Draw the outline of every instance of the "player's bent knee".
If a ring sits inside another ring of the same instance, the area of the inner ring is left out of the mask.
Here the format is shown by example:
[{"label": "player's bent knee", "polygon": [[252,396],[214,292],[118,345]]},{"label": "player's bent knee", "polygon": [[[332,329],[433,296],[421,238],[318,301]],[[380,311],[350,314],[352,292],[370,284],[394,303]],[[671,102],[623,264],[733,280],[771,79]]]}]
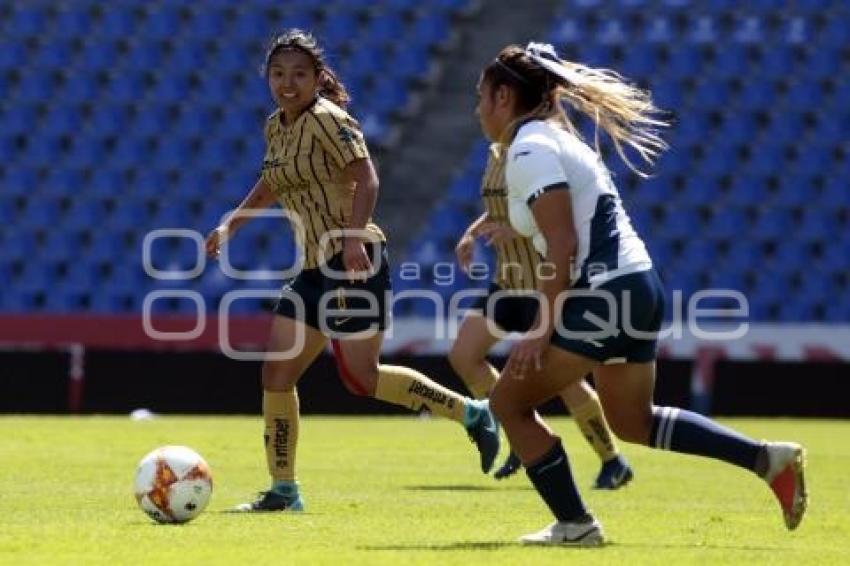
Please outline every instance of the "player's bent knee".
[{"label": "player's bent knee", "polygon": [[268,391],[288,391],[294,388],[301,374],[295,376],[286,364],[275,362],[265,361],[262,368],[262,380],[263,388]]},{"label": "player's bent knee", "polygon": [[473,364],[473,360],[471,360],[469,354],[455,344],[450,351],[448,357],[449,362],[454,371],[462,378],[464,374],[468,373]]},{"label": "player's bent knee", "polygon": [[608,421],[611,428],[615,435],[621,440],[625,442],[636,444],[646,445],[648,441],[651,425],[651,414],[648,420],[641,417],[639,414],[634,413],[630,415],[623,415],[608,417]]},{"label": "player's bent knee", "polygon": [[373,365],[369,365],[361,367],[348,365],[345,361],[337,358],[336,363],[341,380],[345,388],[353,395],[373,397],[377,388],[378,368]]},{"label": "player's bent knee", "polygon": [[498,383],[491,393],[489,404],[491,410],[498,420],[504,423],[520,415],[521,411],[515,405],[511,400],[509,396],[505,394],[504,389],[499,388]]}]

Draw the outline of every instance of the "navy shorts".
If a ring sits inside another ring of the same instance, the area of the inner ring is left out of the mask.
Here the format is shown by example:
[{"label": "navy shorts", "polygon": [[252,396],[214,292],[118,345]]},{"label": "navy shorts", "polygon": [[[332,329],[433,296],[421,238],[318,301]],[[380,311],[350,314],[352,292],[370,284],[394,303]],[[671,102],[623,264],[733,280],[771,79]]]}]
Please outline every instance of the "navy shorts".
[{"label": "navy shorts", "polygon": [[[657,334],[664,318],[665,302],[663,285],[656,271],[652,269],[646,271],[619,276],[593,290],[582,289],[583,295],[571,297],[566,300],[562,311],[562,327],[553,334],[551,342],[553,346],[608,364],[625,363],[643,363],[655,360],[657,353]],[[612,309],[616,313],[616,317],[612,316]]]},{"label": "navy shorts", "polygon": [[[365,248],[374,265],[379,255],[380,266],[377,272],[365,281],[338,280],[327,276],[318,268],[304,270],[284,286],[274,312],[279,315],[300,321],[320,331],[344,334],[356,333],[371,329],[384,331],[389,324],[390,314],[387,308],[387,297],[391,289],[390,271],[386,244],[366,243]],[[328,261],[327,266],[334,271],[345,272],[341,251]],[[322,314],[322,304],[324,304],[325,315],[324,326],[320,320]],[[300,303],[304,306],[303,313],[295,306]],[[373,307],[378,307],[370,313],[366,312]]]},{"label": "navy shorts", "polygon": [[477,310],[481,310],[484,316],[492,321],[501,329],[507,332],[526,332],[531,328],[539,309],[539,302],[534,296],[520,295],[501,295],[497,299],[490,301],[490,299],[495,293],[504,291],[498,284],[492,283],[489,288],[486,296],[479,297],[471,308]]}]

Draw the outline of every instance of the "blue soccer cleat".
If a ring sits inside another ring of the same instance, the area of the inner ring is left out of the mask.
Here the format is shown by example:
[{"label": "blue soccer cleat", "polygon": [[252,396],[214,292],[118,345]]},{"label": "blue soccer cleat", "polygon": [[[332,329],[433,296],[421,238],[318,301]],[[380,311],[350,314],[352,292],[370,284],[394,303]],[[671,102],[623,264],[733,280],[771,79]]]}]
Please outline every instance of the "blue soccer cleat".
[{"label": "blue soccer cleat", "polygon": [[603,464],[593,486],[594,489],[602,489],[615,490],[626,484],[633,479],[634,474],[627,461],[620,453],[617,456],[603,463]]},{"label": "blue soccer cleat", "polygon": [[471,440],[476,444],[479,451],[481,468],[483,473],[489,473],[493,466],[499,451],[500,444],[499,427],[498,423],[491,411],[487,401],[470,401],[470,409],[473,415],[470,419],[471,424],[465,427]]},{"label": "blue soccer cleat", "polygon": [[244,512],[265,512],[288,511],[299,512],[304,511],[304,502],[297,489],[290,493],[284,494],[274,490],[260,492],[258,498],[253,502],[238,504],[233,511]]}]

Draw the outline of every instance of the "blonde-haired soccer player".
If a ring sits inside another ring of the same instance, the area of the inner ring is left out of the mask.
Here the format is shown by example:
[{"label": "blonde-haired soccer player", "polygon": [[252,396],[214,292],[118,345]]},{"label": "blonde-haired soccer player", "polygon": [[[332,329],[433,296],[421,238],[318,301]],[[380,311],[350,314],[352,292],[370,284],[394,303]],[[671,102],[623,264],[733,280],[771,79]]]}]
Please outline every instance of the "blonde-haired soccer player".
[{"label": "blonde-haired soccer player", "polygon": [[627,145],[649,162],[667,146],[655,130],[665,123],[658,119],[650,96],[615,73],[561,60],[551,45],[532,43],[525,47],[508,45],[484,68],[478,85],[480,126],[488,139],[506,144],[506,174],[510,223],[515,230],[529,238],[551,268],[552,277],[540,281],[541,314],[513,351],[491,394],[491,404],[535,489],[554,515],[556,521],[540,531],[521,538],[525,543],[593,545],[603,542],[602,526],[586,509],[573,480],[568,459],[560,441],[534,411],[537,406],[593,372],[603,408],[615,434],[623,440],[655,448],[719,459],[753,472],[767,483],[780,505],[787,529],[795,529],[803,518],[807,500],[804,479],[804,450],[799,444],[787,442],[758,442],[692,411],[653,405],[657,335],[664,315],[665,301],[663,286],[645,246],[629,220],[612,179],[597,150],[582,141],[567,114],[566,107],[585,114],[609,135],[621,157],[629,162],[622,146]]},{"label": "blonde-haired soccer player", "polygon": [[[251,217],[248,213],[278,203],[290,214],[298,245],[303,252],[304,267],[297,277],[284,287],[270,333],[262,377],[266,456],[272,486],[255,501],[236,507],[244,511],[302,510],[305,506],[296,481],[296,452],[299,428],[299,405],[296,384],[331,338],[338,370],[349,391],[416,410],[423,409],[462,423],[480,451],[481,467],[486,474],[492,466],[500,446],[497,426],[486,403],[462,397],[409,368],[379,364],[379,354],[389,315],[386,302],[391,283],[384,234],[371,220],[379,183],[359,125],[344,109],[349,99],[346,89],[326,63],[314,36],[294,28],[274,38],[266,53],[264,73],[277,108],[265,125],[266,152],[260,177],[238,208],[207,237],[206,250],[216,257],[223,242]],[[298,350],[289,358],[273,355]],[[296,348],[299,335],[304,338],[300,349]]]},{"label": "blonde-haired soccer player", "polygon": [[[505,177],[505,145],[494,143],[490,145],[487,165],[481,181],[481,195],[485,212],[468,227],[457,244],[456,253],[459,264],[466,270],[472,259],[474,240],[479,237],[495,248],[496,254],[495,276],[486,296],[482,296],[464,320],[449,355],[450,363],[476,398],[486,398],[498,377],[498,372],[486,359],[487,352],[508,332],[526,332],[533,324],[538,308],[538,301],[527,292],[537,290],[540,258],[529,238],[522,237],[511,228],[508,218],[507,187]],[[599,489],[616,489],[630,481],[633,473],[625,458],[619,453],[595,391],[583,380],[564,389],[559,396],[569,410],[582,434],[600,458],[602,465],[593,485]],[[521,467],[520,459],[512,452],[494,475],[497,480],[510,476]]]}]

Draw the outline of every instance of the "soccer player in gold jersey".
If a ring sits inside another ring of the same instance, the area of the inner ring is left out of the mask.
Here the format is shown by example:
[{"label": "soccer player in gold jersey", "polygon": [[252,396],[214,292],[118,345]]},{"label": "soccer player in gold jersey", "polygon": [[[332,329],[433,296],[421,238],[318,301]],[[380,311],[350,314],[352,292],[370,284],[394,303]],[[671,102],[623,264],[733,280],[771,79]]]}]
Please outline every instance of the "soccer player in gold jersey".
[{"label": "soccer player in gold jersey", "polygon": [[[511,228],[508,218],[507,185],[505,178],[505,147],[497,143],[490,145],[488,160],[480,188],[485,212],[467,228],[456,248],[457,258],[462,268],[467,269],[472,259],[473,244],[476,237],[484,238],[496,251],[496,273],[487,295],[483,297],[464,320],[449,356],[451,364],[477,399],[487,397],[499,374],[486,359],[487,352],[502,338],[492,331],[497,329],[503,332],[526,332],[533,325],[538,309],[538,302],[526,292],[537,290],[540,259],[531,240],[520,236]],[[600,458],[602,465],[593,486],[600,489],[616,489],[632,479],[633,473],[625,458],[620,454],[595,392],[584,380],[561,390],[560,397],[569,410],[582,434]],[[494,475],[498,480],[510,476],[521,467],[520,459],[512,452]]]},{"label": "soccer player in gold jersey", "polygon": [[[255,501],[237,506],[238,511],[303,510],[304,504],[296,480],[295,465],[299,423],[298,380],[331,340],[339,372],[349,391],[416,410],[420,409],[461,422],[479,450],[482,470],[488,473],[500,448],[498,430],[487,403],[460,396],[410,368],[379,364],[379,354],[389,315],[386,304],[390,281],[384,234],[370,219],[377,198],[378,182],[360,126],[344,109],[349,99],[344,86],[327,64],[313,35],[293,28],[274,38],[267,51],[263,70],[277,108],[265,125],[266,152],[260,177],[241,204],[206,238],[206,253],[216,257],[223,242],[251,217],[251,212],[279,203],[291,220],[304,261],[301,273],[284,287],[277,306],[262,372],[266,457],[272,486]],[[274,354],[295,351],[291,357]]]}]

